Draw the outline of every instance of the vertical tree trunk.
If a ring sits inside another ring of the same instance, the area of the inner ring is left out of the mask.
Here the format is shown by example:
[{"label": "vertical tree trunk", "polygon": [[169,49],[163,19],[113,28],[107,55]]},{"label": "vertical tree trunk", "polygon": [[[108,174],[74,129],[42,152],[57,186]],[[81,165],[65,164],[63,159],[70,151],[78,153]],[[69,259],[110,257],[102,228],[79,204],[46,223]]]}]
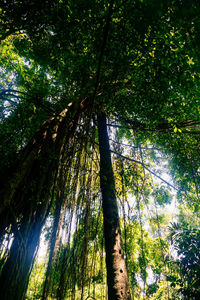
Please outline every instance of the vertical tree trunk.
[{"label": "vertical tree trunk", "polygon": [[55,259],[56,251],[56,240],[58,239],[59,227],[59,223],[61,210],[63,202],[63,195],[60,195],[60,190],[57,196],[55,209],[54,216],[53,225],[50,243],[50,250],[48,263],[46,272],[45,276],[45,280],[43,290],[42,300],[46,300],[48,296],[50,285],[51,276],[53,264]]},{"label": "vertical tree trunk", "polygon": [[131,300],[129,288],[128,278],[124,256],[123,252],[119,219],[117,203],[116,198],[115,188],[115,184],[112,166],[111,158],[108,135],[107,131],[106,118],[105,113],[98,114],[98,129],[99,139],[100,161],[100,177],[102,197],[104,224],[105,247],[106,253],[107,281],[108,289],[108,300],[117,300],[121,299],[126,300]]},{"label": "vertical tree trunk", "polygon": [[20,300],[24,299],[30,273],[39,241],[40,233],[48,212],[50,191],[57,171],[60,154],[64,146],[75,131],[77,121],[81,111],[72,106],[72,111],[64,110],[58,117],[54,117],[46,122],[36,134],[31,143],[27,147],[24,160],[21,167],[17,171],[9,182],[10,189],[7,192],[5,188],[2,192],[4,202],[2,206],[2,219],[4,214],[11,206],[13,213],[12,218],[5,218],[2,223],[2,227],[7,226],[11,223],[13,228],[15,227],[14,234],[14,240],[10,250],[10,253],[0,275],[0,300]]},{"label": "vertical tree trunk", "polygon": [[28,283],[29,277],[34,261],[35,256],[37,252],[41,230],[44,224],[46,217],[48,213],[48,206],[38,207],[37,212],[33,211],[32,215],[29,214],[23,218],[20,229],[18,231],[15,237],[10,250],[10,254],[3,268],[1,275],[0,282],[1,286],[0,291],[0,300],[19,300],[24,299]]},{"label": "vertical tree trunk", "polygon": [[[24,299],[29,277],[37,250],[39,242],[41,230],[48,214],[51,202],[49,202],[49,194],[52,184],[52,176],[55,175],[55,170],[47,168],[45,172],[47,176],[38,176],[36,169],[33,169],[32,175],[30,179],[36,180],[36,175],[41,182],[35,181],[38,187],[31,191],[31,185],[34,181],[30,180],[29,184],[23,188],[28,188],[23,191],[23,189],[19,190],[16,199],[20,199],[20,194],[22,199],[26,199],[27,203],[24,206],[23,215],[19,217],[14,216],[15,212],[13,210],[13,220],[12,225],[14,236],[9,255],[0,275],[0,300],[20,300]],[[39,185],[43,185],[43,188]]]}]

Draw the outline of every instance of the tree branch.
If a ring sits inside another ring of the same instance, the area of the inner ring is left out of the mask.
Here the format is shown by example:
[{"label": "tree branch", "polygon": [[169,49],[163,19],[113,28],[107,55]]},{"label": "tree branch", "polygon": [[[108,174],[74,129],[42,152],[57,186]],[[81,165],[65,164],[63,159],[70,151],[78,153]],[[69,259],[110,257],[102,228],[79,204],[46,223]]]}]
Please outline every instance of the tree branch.
[{"label": "tree branch", "polygon": [[169,186],[176,190],[178,190],[178,189],[164,179],[158,175],[153,171],[151,170],[141,162],[139,161],[137,161],[131,158],[124,156],[121,154],[115,151],[111,150],[111,152],[123,158],[124,159],[134,162],[143,166],[144,170],[145,169],[159,179],[165,183]]}]

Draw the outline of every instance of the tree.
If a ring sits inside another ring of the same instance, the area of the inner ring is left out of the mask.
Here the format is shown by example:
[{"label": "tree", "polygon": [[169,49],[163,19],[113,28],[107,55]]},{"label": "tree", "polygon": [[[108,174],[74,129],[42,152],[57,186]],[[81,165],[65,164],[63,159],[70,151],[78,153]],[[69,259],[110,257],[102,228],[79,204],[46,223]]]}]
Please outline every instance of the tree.
[{"label": "tree", "polygon": [[[50,202],[48,202],[49,196],[49,190],[56,175],[57,161],[65,141],[66,136],[69,138],[73,131],[66,133],[63,122],[65,119],[65,113],[59,115],[58,120],[53,119],[54,122],[46,123],[34,137],[32,143],[28,145],[23,162],[18,172],[16,172],[10,181],[6,182],[1,193],[3,201],[2,214],[2,225],[3,229],[9,225],[9,221],[14,226],[15,238],[10,251],[10,255],[3,268],[1,275],[1,279],[4,289],[1,288],[2,298],[21,299],[25,292],[30,272],[39,240],[41,229],[48,214]],[[16,219],[21,213],[23,216],[18,224]],[[19,190],[19,186],[23,189],[23,193]],[[44,138],[45,142],[40,143]],[[21,227],[18,229],[19,223]],[[22,269],[19,267],[19,262]],[[11,285],[14,288],[10,289]],[[72,123],[72,129],[74,124]]]},{"label": "tree", "polygon": [[124,257],[124,253],[122,245],[121,233],[116,199],[115,192],[115,184],[113,174],[109,144],[108,134],[107,133],[106,118],[105,114],[101,113],[98,117],[99,148],[100,152],[100,173],[102,197],[102,201],[104,220],[104,231],[105,241],[106,257],[107,273],[108,295],[108,299],[130,299],[130,293],[128,285],[128,277]]},{"label": "tree", "polygon": [[173,261],[175,269],[178,271],[174,275],[176,276],[169,276],[168,280],[171,282],[171,286],[178,288],[178,293],[184,297],[189,298],[198,299],[200,294],[199,287],[199,246],[200,248],[199,241],[199,229],[194,227],[186,222],[182,223],[183,224],[172,224],[170,232],[170,236],[172,240],[172,244],[176,251],[178,256],[177,260]]},{"label": "tree", "polygon": [[[146,172],[167,183],[158,173],[149,167],[149,163],[158,161],[155,152],[151,151],[146,156],[142,148],[148,148],[149,144],[162,149],[169,159],[174,179],[178,182],[181,191],[190,192],[190,203],[195,203],[198,210],[199,156],[197,151],[199,146],[199,102],[198,21],[196,16],[199,6],[195,0],[189,4],[185,1],[128,1],[124,2],[78,1],[46,1],[39,3],[33,0],[24,3],[4,1],[1,7],[1,22],[2,55],[1,62],[4,75],[1,85],[1,129],[6,128],[6,132],[1,134],[1,138],[10,138],[10,149],[6,150],[5,143],[1,150],[2,164],[1,217],[2,244],[7,236],[14,234],[14,240],[10,249],[6,250],[2,265],[1,282],[4,287],[1,299],[23,299],[39,239],[41,229],[55,201],[55,194],[58,194],[60,173],[68,157],[70,157],[66,173],[72,172],[75,142],[81,154],[84,146],[78,139],[80,131],[84,139],[90,139],[91,146],[85,152],[98,151],[93,144],[98,143],[100,148],[102,201],[104,207],[108,200],[115,209],[113,230],[119,227],[113,176],[109,175],[110,184],[106,185],[107,172],[112,175],[109,150],[103,157],[109,163],[105,166],[102,161],[103,144],[100,140],[105,129],[105,115],[104,119],[104,129],[99,130],[99,142],[95,138],[95,134],[91,137],[91,127],[96,127],[96,116],[102,109],[102,98],[105,114],[110,122],[116,121],[114,126],[120,127],[118,144],[122,143],[125,138],[129,141],[136,139],[133,147],[140,149],[140,153],[124,155],[114,151],[116,155],[137,165],[129,168],[123,177],[123,182],[128,181],[137,200],[141,238],[140,266],[145,288],[147,263],[144,240],[139,191],[143,189],[146,197],[158,195],[145,188]],[[105,240],[107,256],[107,271],[112,270],[112,277],[108,276],[109,298],[113,298],[113,285],[115,270],[109,263],[114,245],[114,239],[111,232],[105,230]],[[80,189],[80,184],[86,186],[86,181],[81,182],[79,171],[74,189]],[[87,249],[88,233],[86,226],[82,245]],[[57,204],[58,212],[57,221],[63,204],[61,197]],[[68,187],[64,184],[61,188],[61,194],[69,196],[66,191]],[[78,200],[67,203],[71,207],[79,207]],[[128,287],[124,259],[122,273]],[[55,241],[56,222],[52,239],[52,250]],[[59,292],[62,298],[64,288],[61,282]],[[85,279],[83,274],[81,298],[85,285]],[[85,216],[89,215],[90,205],[84,211]],[[104,225],[106,229],[106,211],[104,208]],[[159,217],[155,215],[159,230]],[[65,267],[61,271],[65,278]],[[109,209],[109,219],[113,216]],[[79,196],[85,202],[85,196]],[[85,259],[82,263],[82,269],[85,264]],[[188,153],[189,146],[193,150]],[[68,254],[66,249],[64,256]]]}]

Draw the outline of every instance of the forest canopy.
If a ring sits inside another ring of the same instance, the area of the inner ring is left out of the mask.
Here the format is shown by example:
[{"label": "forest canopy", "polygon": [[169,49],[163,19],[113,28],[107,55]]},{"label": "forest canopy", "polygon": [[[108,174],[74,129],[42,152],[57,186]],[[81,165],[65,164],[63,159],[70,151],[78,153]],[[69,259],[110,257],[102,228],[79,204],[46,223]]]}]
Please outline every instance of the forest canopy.
[{"label": "forest canopy", "polygon": [[[199,199],[200,177],[200,45],[200,2],[193,0],[134,0],[117,1],[89,0],[43,0],[5,0],[0,3],[0,180],[0,296],[2,300],[45,299],[106,299],[111,300],[128,299],[200,299],[200,204]],[[45,243],[47,248],[45,252],[41,250]]]}]

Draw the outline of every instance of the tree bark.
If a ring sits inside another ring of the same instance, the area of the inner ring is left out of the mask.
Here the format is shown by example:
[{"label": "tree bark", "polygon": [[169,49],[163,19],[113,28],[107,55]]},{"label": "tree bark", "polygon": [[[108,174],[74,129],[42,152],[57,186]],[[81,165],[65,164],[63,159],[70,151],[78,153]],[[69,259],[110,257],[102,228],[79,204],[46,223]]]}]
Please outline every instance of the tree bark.
[{"label": "tree bark", "polygon": [[40,237],[40,233],[46,219],[48,213],[50,192],[55,178],[58,166],[60,154],[64,145],[68,142],[70,137],[74,133],[81,110],[73,105],[70,112],[67,108],[60,115],[45,122],[36,134],[31,142],[26,148],[24,159],[19,169],[13,175],[13,176],[4,187],[1,192],[4,201],[1,205],[1,225],[3,229],[11,224],[14,232],[14,240],[11,247],[9,256],[2,270],[0,277],[0,284],[1,288],[0,295],[0,300],[22,300],[25,296],[28,280],[35,256]]},{"label": "tree bark", "polygon": [[[68,117],[70,111],[69,109],[65,109],[57,116],[51,118],[44,123],[36,133],[33,138],[23,151],[24,152],[23,159],[17,169],[10,176],[10,178],[5,178],[5,181],[1,183],[0,195],[1,199],[0,209],[0,213],[4,213],[5,210],[16,202],[18,202],[14,204],[17,205],[18,210],[20,209],[20,205],[24,206],[24,201],[20,200],[16,201],[16,196],[23,185],[23,189],[25,188],[28,181],[33,172],[37,172],[39,176],[44,174],[43,170],[49,168],[46,166],[51,166],[55,160],[56,156],[60,151],[66,137],[66,127],[67,129],[71,126]],[[72,108],[72,113],[72,119],[74,117],[75,113]]]},{"label": "tree bark", "polygon": [[1,287],[0,292],[0,299],[5,300],[20,300],[25,298],[26,291],[28,284],[29,277],[34,261],[37,251],[39,243],[40,234],[48,213],[48,205],[46,206],[38,207],[37,212],[34,211],[31,216],[30,214],[24,217],[21,226],[16,235],[14,239],[10,250],[10,254],[3,268],[0,279],[0,283]]},{"label": "tree bark", "polygon": [[98,129],[99,139],[100,161],[100,177],[102,198],[104,225],[105,246],[106,254],[107,281],[108,289],[108,300],[117,300],[121,299],[126,300],[131,300],[127,272],[122,245],[120,226],[118,211],[115,188],[115,184],[112,166],[111,158],[108,135],[106,121],[106,117],[104,113],[98,114]]}]

